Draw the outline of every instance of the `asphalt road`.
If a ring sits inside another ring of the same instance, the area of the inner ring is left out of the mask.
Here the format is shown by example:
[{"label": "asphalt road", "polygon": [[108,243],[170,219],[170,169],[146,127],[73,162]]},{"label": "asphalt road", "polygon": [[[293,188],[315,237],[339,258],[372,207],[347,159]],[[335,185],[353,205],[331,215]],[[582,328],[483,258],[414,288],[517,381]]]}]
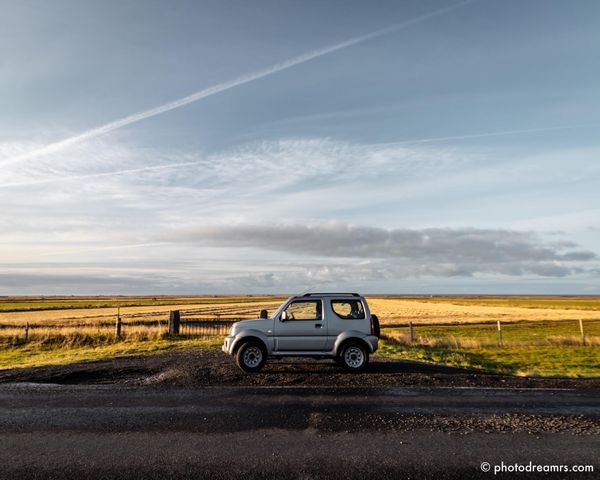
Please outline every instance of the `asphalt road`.
[{"label": "asphalt road", "polygon": [[[525,390],[486,388],[230,387],[172,388],[108,386],[70,386],[27,384],[0,384],[0,478],[80,479],[113,478],[303,478],[503,478],[493,474],[494,465],[534,464],[539,465],[593,465],[595,473],[558,473],[554,478],[598,478],[600,443],[600,393],[596,390]],[[489,462],[492,472],[481,472],[481,462]],[[520,473],[523,478],[534,478],[532,473]],[[553,478],[540,473],[539,478]]]}]

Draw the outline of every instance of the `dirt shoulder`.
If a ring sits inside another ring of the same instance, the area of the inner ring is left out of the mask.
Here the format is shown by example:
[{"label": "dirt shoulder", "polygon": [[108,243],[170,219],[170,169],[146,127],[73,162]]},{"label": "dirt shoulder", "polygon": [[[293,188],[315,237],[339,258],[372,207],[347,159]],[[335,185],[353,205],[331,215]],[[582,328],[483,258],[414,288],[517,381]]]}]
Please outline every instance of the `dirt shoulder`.
[{"label": "dirt shoulder", "polygon": [[233,360],[215,348],[136,356],[118,357],[111,359],[62,365],[0,370],[0,383],[13,382],[28,382],[70,384],[117,384],[140,385],[209,386],[227,385],[234,386],[341,386],[345,387],[418,386],[464,387],[552,388],[600,389],[600,379],[550,378],[531,378],[486,374],[471,370],[406,361],[392,361],[374,357],[367,371],[361,374],[347,374],[330,360],[273,360],[258,374],[246,374],[238,369]]}]

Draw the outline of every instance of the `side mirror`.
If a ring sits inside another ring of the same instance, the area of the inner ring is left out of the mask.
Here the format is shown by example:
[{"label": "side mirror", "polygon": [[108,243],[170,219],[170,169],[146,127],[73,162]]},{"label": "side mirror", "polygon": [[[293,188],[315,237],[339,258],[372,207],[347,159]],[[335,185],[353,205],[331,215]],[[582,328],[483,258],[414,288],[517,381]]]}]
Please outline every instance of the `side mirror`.
[{"label": "side mirror", "polygon": [[288,315],[286,311],[285,311],[281,313],[280,317],[280,321],[284,322],[284,321],[288,320]]},{"label": "side mirror", "polygon": [[268,314],[267,310],[264,309],[260,311],[260,318],[263,319],[268,319]]}]

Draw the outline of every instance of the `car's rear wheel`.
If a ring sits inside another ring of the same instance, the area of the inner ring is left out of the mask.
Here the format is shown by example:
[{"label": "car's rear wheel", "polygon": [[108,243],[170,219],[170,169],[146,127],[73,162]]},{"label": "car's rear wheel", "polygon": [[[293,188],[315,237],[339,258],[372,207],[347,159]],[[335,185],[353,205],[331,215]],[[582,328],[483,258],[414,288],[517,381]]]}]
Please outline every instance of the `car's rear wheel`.
[{"label": "car's rear wheel", "polygon": [[263,345],[256,341],[249,341],[241,345],[236,354],[236,362],[239,367],[246,372],[257,372],[261,370],[266,362],[267,357],[267,353]]},{"label": "car's rear wheel", "polygon": [[347,342],[342,348],[338,357],[339,362],[347,371],[358,372],[365,369],[369,360],[369,354],[365,346],[358,342]]}]

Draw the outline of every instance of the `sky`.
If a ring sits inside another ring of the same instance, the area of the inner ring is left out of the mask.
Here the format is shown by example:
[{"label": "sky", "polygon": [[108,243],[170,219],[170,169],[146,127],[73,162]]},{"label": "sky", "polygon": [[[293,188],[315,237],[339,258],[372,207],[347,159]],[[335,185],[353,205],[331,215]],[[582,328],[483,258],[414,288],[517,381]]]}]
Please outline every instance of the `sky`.
[{"label": "sky", "polygon": [[535,0],[269,1],[38,0],[0,0],[0,295],[294,293],[329,290],[407,294],[600,294],[600,5],[597,1]]}]

